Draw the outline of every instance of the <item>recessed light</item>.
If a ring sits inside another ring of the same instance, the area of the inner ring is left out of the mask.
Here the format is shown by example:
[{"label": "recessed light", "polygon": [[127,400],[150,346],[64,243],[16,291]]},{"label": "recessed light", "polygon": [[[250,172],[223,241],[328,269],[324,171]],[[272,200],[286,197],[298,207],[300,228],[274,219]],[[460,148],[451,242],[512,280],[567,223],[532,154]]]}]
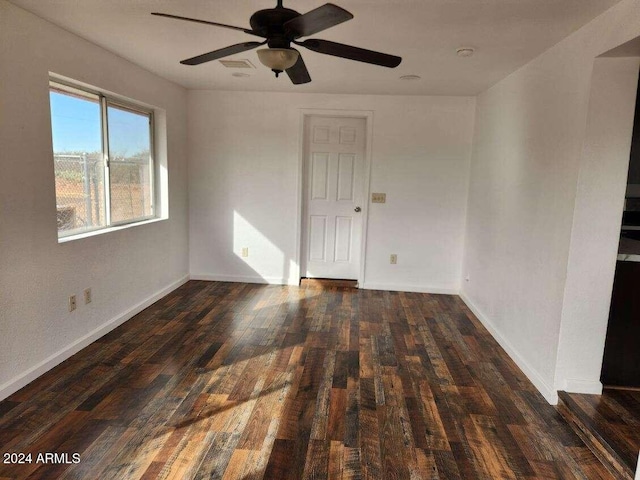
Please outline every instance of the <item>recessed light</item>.
[{"label": "recessed light", "polygon": [[462,48],[458,48],[456,52],[459,57],[469,57],[473,55],[474,53],[474,49],[469,47],[460,47]]},{"label": "recessed light", "polygon": [[232,73],[232,76],[239,78],[245,78],[251,76],[248,74],[239,72],[236,72]]},{"label": "recessed light", "polygon": [[398,78],[401,80],[410,81],[414,80],[418,80],[422,78],[418,75],[404,75]]}]

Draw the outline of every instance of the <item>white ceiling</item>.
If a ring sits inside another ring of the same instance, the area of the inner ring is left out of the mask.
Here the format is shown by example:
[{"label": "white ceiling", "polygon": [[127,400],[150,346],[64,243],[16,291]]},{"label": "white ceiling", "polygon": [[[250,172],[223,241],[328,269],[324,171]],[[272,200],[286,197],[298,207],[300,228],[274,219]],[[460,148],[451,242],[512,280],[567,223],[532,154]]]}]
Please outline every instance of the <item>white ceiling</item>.
[{"label": "white ceiling", "polygon": [[[233,78],[232,73],[245,70],[228,69],[216,61],[198,66],[180,65],[180,60],[233,44],[256,39],[242,32],[153,16],[149,13],[155,11],[225,23],[248,28],[250,15],[256,10],[275,7],[275,0],[10,0],[15,4],[38,15],[159,75],[191,89],[207,89],[334,93],[459,95],[474,95],[486,89],[615,4],[620,0],[330,0],[354,14],[354,19],[312,36],[401,56],[403,60],[399,68],[389,69],[320,54],[300,48],[312,79],[310,84],[293,86],[286,75],[276,79],[270,71],[259,63],[255,50],[233,56],[229,59],[249,59],[256,67],[247,78]],[[326,0],[285,0],[284,6],[304,13],[323,4]],[[475,47],[476,54],[469,58],[456,57],[456,49],[463,46]],[[398,77],[410,74],[422,76],[418,81],[401,81]]]}]

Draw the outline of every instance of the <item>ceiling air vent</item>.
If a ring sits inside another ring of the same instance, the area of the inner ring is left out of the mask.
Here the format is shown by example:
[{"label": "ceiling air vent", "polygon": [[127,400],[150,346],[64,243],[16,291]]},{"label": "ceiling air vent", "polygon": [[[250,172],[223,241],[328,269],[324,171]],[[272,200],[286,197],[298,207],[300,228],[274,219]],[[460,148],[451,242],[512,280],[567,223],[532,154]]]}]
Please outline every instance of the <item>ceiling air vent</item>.
[{"label": "ceiling air vent", "polygon": [[244,69],[251,68],[249,69],[254,69],[255,67],[250,61],[246,59],[236,60],[226,60],[222,59],[224,60],[219,60],[220,63],[227,68]]}]

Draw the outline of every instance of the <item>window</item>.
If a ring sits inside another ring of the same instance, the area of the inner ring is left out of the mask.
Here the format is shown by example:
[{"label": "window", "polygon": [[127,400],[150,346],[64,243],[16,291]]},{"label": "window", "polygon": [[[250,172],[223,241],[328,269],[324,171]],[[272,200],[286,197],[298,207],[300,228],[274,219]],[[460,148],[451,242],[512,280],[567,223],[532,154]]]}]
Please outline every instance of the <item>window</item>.
[{"label": "window", "polygon": [[153,112],[140,106],[132,105],[106,95],[51,80],[50,85],[50,98],[58,232],[60,238],[119,225],[130,224],[150,219],[155,217],[153,145]]}]

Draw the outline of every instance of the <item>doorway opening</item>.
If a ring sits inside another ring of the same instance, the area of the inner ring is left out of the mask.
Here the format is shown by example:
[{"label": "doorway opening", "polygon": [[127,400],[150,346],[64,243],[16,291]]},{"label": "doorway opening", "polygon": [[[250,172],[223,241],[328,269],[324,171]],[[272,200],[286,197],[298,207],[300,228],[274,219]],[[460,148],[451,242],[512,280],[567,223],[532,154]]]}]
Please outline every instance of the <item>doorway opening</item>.
[{"label": "doorway opening", "polygon": [[[640,389],[640,352],[637,342],[640,337],[640,302],[637,293],[637,286],[640,282],[640,96],[636,95],[635,113],[621,230],[607,330],[601,375],[600,379],[604,387]],[[636,91],[640,92],[640,80]]]}]

